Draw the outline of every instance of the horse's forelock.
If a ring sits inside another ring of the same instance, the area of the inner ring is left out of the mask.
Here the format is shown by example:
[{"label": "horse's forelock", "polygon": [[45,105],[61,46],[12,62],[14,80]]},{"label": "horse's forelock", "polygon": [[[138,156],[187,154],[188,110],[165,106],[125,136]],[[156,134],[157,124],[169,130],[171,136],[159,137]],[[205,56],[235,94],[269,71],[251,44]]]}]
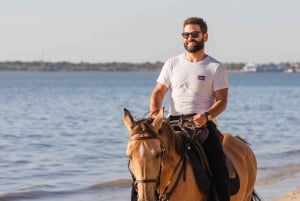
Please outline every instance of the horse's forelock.
[{"label": "horse's forelock", "polygon": [[184,145],[179,133],[175,132],[169,123],[165,122],[163,122],[162,126],[159,130],[159,133],[156,133],[153,128],[152,124],[153,120],[152,118],[144,118],[146,119],[141,119],[136,121],[132,131],[131,135],[140,134],[144,134],[146,133],[154,136],[158,138],[161,142],[166,150],[166,157],[170,159],[171,159],[175,151],[176,153],[180,155],[184,153]]},{"label": "horse's forelock", "polygon": [[147,133],[155,136],[156,138],[157,136],[157,135],[153,128],[151,124],[153,121],[153,119],[151,118],[144,118],[146,119],[141,119],[136,121],[132,131],[131,135],[139,134],[143,134]]}]

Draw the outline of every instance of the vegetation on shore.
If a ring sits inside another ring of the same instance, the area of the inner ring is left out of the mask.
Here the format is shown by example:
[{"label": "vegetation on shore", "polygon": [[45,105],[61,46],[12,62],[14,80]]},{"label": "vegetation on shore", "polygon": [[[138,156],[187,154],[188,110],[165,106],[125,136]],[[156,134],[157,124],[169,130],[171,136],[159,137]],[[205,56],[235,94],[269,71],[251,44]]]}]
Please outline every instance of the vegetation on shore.
[{"label": "vegetation on shore", "polygon": [[[93,63],[83,62],[79,63],[65,62],[52,62],[34,61],[30,62],[16,61],[7,61],[5,62],[0,62],[0,71],[30,71],[34,72],[45,71],[51,72],[62,71],[159,71],[163,65],[163,62],[158,61],[153,63],[149,62],[139,63],[115,62],[99,63]],[[224,63],[227,70],[232,71],[240,71],[247,63]],[[287,67],[289,67],[293,64],[287,63],[281,63],[276,65]]]}]

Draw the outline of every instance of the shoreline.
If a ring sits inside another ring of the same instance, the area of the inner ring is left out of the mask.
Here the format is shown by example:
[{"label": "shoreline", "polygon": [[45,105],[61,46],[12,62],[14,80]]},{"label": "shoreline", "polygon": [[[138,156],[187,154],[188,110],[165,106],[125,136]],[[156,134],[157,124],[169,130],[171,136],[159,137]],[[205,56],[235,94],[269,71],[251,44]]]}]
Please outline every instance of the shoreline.
[{"label": "shoreline", "polygon": [[299,201],[300,199],[300,188],[297,188],[296,190],[289,192],[283,196],[277,198],[276,201]]},{"label": "shoreline", "polygon": [[276,179],[271,182],[267,181],[265,184],[266,179],[258,180],[258,181],[255,187],[255,189],[258,194],[262,200],[263,201],[300,201],[300,174],[298,171],[297,173],[289,175],[279,179]]}]

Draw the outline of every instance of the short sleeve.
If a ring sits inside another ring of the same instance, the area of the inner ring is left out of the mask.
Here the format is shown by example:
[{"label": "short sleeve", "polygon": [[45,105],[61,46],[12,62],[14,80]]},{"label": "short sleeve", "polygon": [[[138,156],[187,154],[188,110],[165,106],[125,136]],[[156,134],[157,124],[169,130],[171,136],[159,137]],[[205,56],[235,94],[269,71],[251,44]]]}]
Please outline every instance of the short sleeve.
[{"label": "short sleeve", "polygon": [[228,88],[229,86],[228,81],[228,77],[227,72],[224,66],[221,63],[221,66],[220,64],[216,70],[216,72],[214,81],[213,86],[213,90],[216,91],[221,89]]},{"label": "short sleeve", "polygon": [[169,88],[170,88],[170,82],[171,68],[171,64],[170,59],[166,61],[162,68],[157,80],[157,82],[164,85]]}]

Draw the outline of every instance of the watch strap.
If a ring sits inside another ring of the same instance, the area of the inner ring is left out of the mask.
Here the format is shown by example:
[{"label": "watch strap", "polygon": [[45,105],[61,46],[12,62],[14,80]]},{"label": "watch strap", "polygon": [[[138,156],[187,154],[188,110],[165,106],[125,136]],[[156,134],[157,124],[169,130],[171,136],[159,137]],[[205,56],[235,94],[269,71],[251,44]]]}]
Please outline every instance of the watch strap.
[{"label": "watch strap", "polygon": [[210,113],[208,112],[204,112],[207,122],[208,121],[212,120],[211,117]]}]

